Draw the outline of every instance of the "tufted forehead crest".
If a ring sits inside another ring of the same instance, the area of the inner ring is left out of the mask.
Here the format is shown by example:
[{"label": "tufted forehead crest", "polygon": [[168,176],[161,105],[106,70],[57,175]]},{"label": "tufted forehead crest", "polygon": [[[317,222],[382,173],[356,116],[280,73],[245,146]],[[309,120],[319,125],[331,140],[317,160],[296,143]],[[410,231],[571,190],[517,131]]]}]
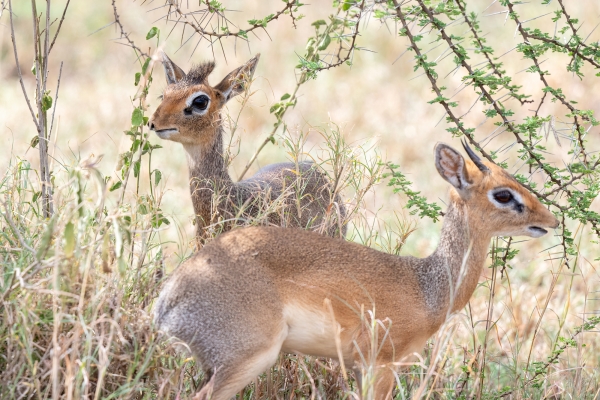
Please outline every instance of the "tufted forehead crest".
[{"label": "tufted forehead crest", "polygon": [[208,77],[215,67],[214,61],[210,61],[208,62],[202,63],[192,67],[188,74],[181,80],[184,82],[190,84],[196,84],[205,83]]}]

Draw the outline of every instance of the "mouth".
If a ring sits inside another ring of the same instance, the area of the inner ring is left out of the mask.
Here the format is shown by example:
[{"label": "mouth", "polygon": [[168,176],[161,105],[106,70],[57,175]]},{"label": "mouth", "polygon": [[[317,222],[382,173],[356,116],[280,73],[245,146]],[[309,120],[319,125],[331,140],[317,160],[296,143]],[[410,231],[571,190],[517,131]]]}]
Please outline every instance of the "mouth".
[{"label": "mouth", "polygon": [[156,135],[162,139],[170,139],[171,136],[179,132],[177,128],[171,128],[169,129],[155,130]]},{"label": "mouth", "polygon": [[540,227],[534,226],[530,226],[529,228],[528,226],[528,230],[532,235],[534,237],[540,237],[548,233],[548,231],[547,230]]}]

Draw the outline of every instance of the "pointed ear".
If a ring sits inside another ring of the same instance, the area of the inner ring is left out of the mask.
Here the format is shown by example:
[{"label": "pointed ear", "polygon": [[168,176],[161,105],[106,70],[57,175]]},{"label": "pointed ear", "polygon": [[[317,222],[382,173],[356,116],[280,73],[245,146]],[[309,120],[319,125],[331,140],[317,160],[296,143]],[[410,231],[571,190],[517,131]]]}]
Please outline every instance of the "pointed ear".
[{"label": "pointed ear", "polygon": [[217,85],[214,88],[223,94],[223,103],[224,103],[245,90],[247,83],[252,77],[261,54],[257,54],[256,56],[240,67],[231,72]]},{"label": "pointed ear", "polygon": [[437,143],[435,147],[435,162],[437,170],[442,177],[460,191],[467,189],[471,185],[469,182],[465,161],[461,154],[447,145],[442,143]]},{"label": "pointed ear", "polygon": [[165,53],[161,51],[160,54],[165,73],[166,77],[167,84],[175,84],[186,76],[185,72],[179,67],[174,63],[172,61]]}]

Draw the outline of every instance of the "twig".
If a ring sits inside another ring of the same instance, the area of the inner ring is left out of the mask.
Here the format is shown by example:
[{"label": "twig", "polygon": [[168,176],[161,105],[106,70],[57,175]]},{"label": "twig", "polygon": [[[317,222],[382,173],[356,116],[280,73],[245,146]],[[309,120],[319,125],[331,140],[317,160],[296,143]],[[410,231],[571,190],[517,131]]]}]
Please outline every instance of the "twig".
[{"label": "twig", "polygon": [[[190,27],[203,37],[205,36],[217,39],[232,37],[238,37],[247,40],[247,34],[256,30],[264,27],[263,23],[257,23],[246,29],[240,29],[236,32],[230,32],[225,24],[224,33],[219,33],[214,31],[210,31],[203,28],[195,18],[193,23],[189,20],[188,16],[193,14],[183,12],[180,8],[176,0],[168,0],[165,2],[169,5],[169,9],[173,9],[175,14],[179,17],[176,23],[182,23]],[[292,9],[296,4],[296,0],[292,0],[285,3],[285,7],[272,16],[267,22],[267,23],[277,19],[289,10],[293,20]],[[208,5],[208,12],[213,15],[222,15]],[[168,12],[167,17],[174,12],[170,11]]]},{"label": "twig", "polygon": [[[49,48],[48,53],[50,53],[58,36],[59,33],[66,15],[67,10],[71,0],[67,0],[67,2],[63,11],[63,13],[60,19],[60,21],[51,44]],[[62,69],[62,65],[61,63],[61,67]]]},{"label": "twig", "polygon": [[31,114],[32,118],[37,130],[39,131],[39,126],[36,114],[33,109],[25,88],[24,84],[17,51],[16,42],[14,31],[14,25],[12,7],[12,0],[8,0],[9,8],[10,21],[11,33],[11,38],[13,45],[13,50],[15,58],[15,64],[16,68],[23,94]]},{"label": "twig", "polygon": [[55,97],[53,107],[52,117],[51,122],[50,129],[48,133],[48,142],[50,142],[50,139],[52,134],[54,119],[57,107],[59,91],[62,74],[63,62],[61,62],[60,67]]},{"label": "twig", "polygon": [[130,47],[132,47],[140,56],[150,57],[150,55],[145,52],[135,45],[135,43],[130,39],[129,35],[125,30],[120,20],[116,5],[116,0],[112,0],[113,13],[115,21],[120,30],[120,37],[126,39]]}]

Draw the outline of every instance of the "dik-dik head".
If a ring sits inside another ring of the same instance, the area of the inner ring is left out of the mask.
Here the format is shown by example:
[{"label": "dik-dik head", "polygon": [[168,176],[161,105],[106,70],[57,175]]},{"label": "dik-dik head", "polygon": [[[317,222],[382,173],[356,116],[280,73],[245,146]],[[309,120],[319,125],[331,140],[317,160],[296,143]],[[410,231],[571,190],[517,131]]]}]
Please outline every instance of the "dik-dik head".
[{"label": "dik-dik head", "polygon": [[540,201],[507,172],[493,163],[481,160],[465,142],[462,143],[471,160],[466,160],[456,150],[442,143],[438,143],[435,148],[436,162],[437,169],[441,176],[453,186],[451,193],[452,201],[465,203],[470,220],[477,224],[478,231],[486,232],[493,236],[516,236],[523,235],[533,237],[540,237],[547,233],[547,228],[552,229],[558,227],[559,222],[550,211],[543,206]]},{"label": "dik-dik head", "polygon": [[205,144],[213,142],[220,122],[220,109],[234,96],[244,91],[247,83],[253,74],[260,56],[259,54],[240,67],[229,73],[220,83],[213,87],[208,82],[208,77],[215,67],[214,62],[209,62],[193,67],[187,74],[163,53],[161,53],[162,60],[168,85],[163,94],[162,102],[156,110],[149,122],[150,129],[155,131],[160,138],[175,141],[184,144]]}]

